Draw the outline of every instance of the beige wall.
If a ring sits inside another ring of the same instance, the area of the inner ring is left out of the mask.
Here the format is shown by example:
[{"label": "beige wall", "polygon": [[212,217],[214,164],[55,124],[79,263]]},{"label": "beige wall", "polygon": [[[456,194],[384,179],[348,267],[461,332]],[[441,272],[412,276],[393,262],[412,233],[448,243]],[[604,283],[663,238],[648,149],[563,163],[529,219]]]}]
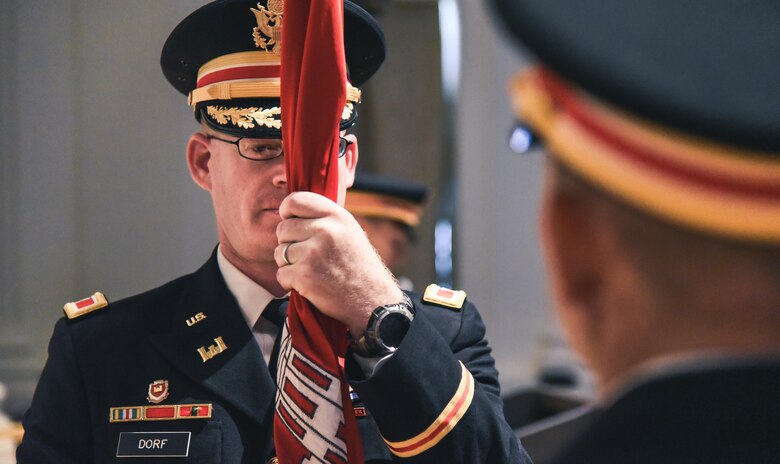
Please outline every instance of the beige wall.
[{"label": "beige wall", "polygon": [[[0,25],[0,128],[2,216],[0,254],[0,380],[8,385],[11,396],[5,407],[16,415],[25,407],[45,358],[47,341],[64,303],[102,290],[112,301],[146,289],[195,269],[205,260],[216,242],[209,198],[192,183],[185,169],[183,147],[195,125],[183,98],[166,83],[158,67],[159,50],[173,26],[203,0],[20,0],[4,2]],[[389,52],[387,65],[367,88],[361,116],[361,157],[364,167],[429,182],[436,192],[423,225],[419,253],[407,273],[422,283],[433,279],[432,231],[444,162],[457,173],[456,285],[465,288],[482,310],[506,389],[525,382],[532,376],[545,302],[534,223],[541,157],[520,158],[507,152],[505,141],[512,121],[504,91],[507,76],[520,65],[513,54],[498,39],[482,8],[482,2],[463,1],[463,45],[465,57],[453,150],[446,150],[442,130],[436,2],[407,0],[391,3],[380,18],[388,39]]]}]

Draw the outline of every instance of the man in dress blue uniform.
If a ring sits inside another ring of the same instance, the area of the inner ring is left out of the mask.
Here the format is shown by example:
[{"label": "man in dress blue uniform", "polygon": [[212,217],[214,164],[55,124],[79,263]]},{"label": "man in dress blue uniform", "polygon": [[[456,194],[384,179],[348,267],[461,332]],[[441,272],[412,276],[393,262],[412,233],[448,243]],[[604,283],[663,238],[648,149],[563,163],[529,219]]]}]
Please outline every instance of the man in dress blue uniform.
[{"label": "man in dress blue uniform", "polygon": [[771,463],[780,457],[780,285],[780,85],[780,8],[775,0],[689,2],[624,0],[493,0],[507,28],[536,54],[543,65],[517,75],[510,87],[518,119],[546,142],[548,151],[541,219],[542,235],[556,307],[572,343],[596,372],[603,410],[581,436],[564,448],[555,463]]},{"label": "man in dress blue uniform", "polygon": [[[356,138],[344,131],[355,122],[360,95],[358,88],[377,70],[384,57],[384,37],[374,20],[356,5],[345,1],[345,50],[350,83],[341,122],[338,204],[308,191],[288,195],[281,138],[279,71],[283,1],[223,0],[207,4],[184,19],[169,36],[161,55],[162,72],[174,87],[187,96],[201,128],[190,137],[185,156],[193,180],[211,195],[220,243],[200,269],[160,287],[110,304],[100,292],[65,306],[66,317],[57,322],[49,349],[49,357],[24,423],[26,434],[18,452],[18,463],[59,463],[118,462],[139,457],[200,463],[258,463],[273,460],[274,370],[287,293],[292,286],[324,313],[345,324],[355,342],[344,364],[355,395],[347,410],[358,417],[367,462],[519,462],[524,455],[502,415],[498,379],[479,315],[462,292],[431,287],[426,296],[404,294],[381,262],[353,217],[340,206],[354,175],[358,155]],[[276,277],[281,268],[288,284],[284,286]]]}]

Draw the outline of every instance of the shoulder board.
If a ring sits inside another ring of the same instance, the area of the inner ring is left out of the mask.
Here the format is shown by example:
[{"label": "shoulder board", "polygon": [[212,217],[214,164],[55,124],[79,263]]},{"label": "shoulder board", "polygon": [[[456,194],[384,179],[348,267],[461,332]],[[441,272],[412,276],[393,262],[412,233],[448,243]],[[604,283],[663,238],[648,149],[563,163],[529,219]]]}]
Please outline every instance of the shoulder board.
[{"label": "shoulder board", "polygon": [[455,310],[460,310],[465,302],[467,295],[465,291],[459,290],[454,290],[441,287],[435,284],[430,284],[425,291],[422,300],[425,302],[440,305]]},{"label": "shoulder board", "polygon": [[65,304],[63,309],[68,319],[75,319],[97,310],[108,306],[108,302],[104,295],[100,292],[96,292],[92,296],[75,302],[70,302]]}]

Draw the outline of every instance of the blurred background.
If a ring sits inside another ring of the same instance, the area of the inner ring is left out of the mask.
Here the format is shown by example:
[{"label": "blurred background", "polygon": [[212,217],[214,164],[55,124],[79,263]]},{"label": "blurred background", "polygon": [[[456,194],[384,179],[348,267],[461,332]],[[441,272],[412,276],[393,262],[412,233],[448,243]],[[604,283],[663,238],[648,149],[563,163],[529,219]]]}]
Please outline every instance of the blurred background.
[{"label": "blurred background", "polygon": [[[64,303],[102,291],[110,302],[153,287],[200,267],[217,243],[209,197],[190,180],[184,160],[184,143],[197,126],[185,98],[167,84],[158,66],[162,43],[178,21],[206,1],[200,0],[4,0],[0,24],[0,194],[2,213],[0,227],[0,379],[8,392],[0,409],[17,421],[28,405],[47,354],[47,342]],[[374,13],[386,33],[389,57],[380,72],[364,87],[358,129],[361,169],[425,182],[431,190],[410,262],[401,274],[411,278],[420,290],[432,282],[464,290],[483,313],[506,395],[545,378],[574,377],[575,388],[588,391],[588,381],[560,339],[557,324],[548,308],[535,219],[540,191],[542,158],[538,153],[514,154],[507,144],[514,121],[506,93],[508,78],[523,64],[480,2],[469,0],[377,0],[359,2]]]}]

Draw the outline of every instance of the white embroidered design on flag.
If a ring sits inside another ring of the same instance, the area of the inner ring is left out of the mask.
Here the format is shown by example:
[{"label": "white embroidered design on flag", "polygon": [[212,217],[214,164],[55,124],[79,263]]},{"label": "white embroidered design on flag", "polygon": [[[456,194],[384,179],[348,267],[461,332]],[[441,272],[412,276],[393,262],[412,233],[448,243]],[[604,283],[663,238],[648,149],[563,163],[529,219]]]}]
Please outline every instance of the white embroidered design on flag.
[{"label": "white embroidered design on flag", "polygon": [[282,333],[277,381],[276,410],[279,417],[290,432],[309,453],[311,458],[301,462],[320,462],[347,463],[346,444],[343,437],[344,420],[341,399],[340,383],[337,374],[328,372],[293,347],[290,339],[287,322]]}]

